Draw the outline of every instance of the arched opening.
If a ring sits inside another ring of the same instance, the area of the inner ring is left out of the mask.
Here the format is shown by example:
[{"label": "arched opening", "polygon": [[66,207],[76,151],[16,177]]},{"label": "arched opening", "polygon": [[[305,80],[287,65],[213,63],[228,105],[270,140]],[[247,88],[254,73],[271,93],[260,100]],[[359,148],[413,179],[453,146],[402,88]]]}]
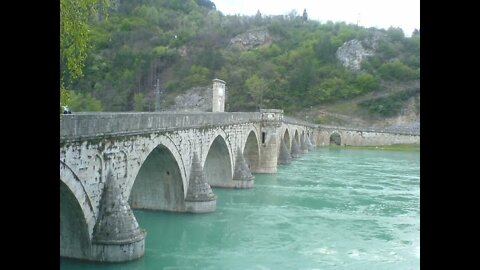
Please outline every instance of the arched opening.
[{"label": "arched opening", "polygon": [[185,207],[184,196],[184,188],[181,173],[177,161],[169,149],[163,145],[159,145],[150,153],[143,163],[137,175],[129,197],[129,203],[132,208],[171,211],[184,211]]},{"label": "arched opening", "polygon": [[207,183],[214,187],[220,187],[227,186],[227,183],[231,181],[232,179],[231,158],[229,154],[228,148],[224,140],[221,136],[217,136],[211,145],[205,161],[204,169]]},{"label": "arched opening", "polygon": [[341,137],[339,133],[335,132],[330,135],[330,145],[334,144],[335,145],[341,145]]},{"label": "arched opening", "polygon": [[65,257],[81,259],[87,259],[89,254],[90,242],[87,224],[80,205],[77,200],[74,194],[66,184],[60,179],[60,256]]},{"label": "arched opening", "polygon": [[252,131],[251,131],[248,136],[243,150],[244,157],[247,164],[247,165],[252,173],[256,172],[258,168],[259,158],[259,147],[257,138],[254,132]]},{"label": "arched opening", "polygon": [[286,129],[283,137],[284,142],[286,147],[289,152],[291,152],[291,146],[290,137],[288,129]]},{"label": "arched opening", "polygon": [[295,139],[297,144],[300,146],[300,140],[298,132],[298,130],[295,130],[295,132],[294,139]]}]

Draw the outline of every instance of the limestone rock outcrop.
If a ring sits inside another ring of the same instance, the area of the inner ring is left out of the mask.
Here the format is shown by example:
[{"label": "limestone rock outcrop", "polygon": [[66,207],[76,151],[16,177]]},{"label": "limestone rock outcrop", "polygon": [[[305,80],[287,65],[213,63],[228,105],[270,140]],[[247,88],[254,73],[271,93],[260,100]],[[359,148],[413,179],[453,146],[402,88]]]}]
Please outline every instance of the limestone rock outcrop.
[{"label": "limestone rock outcrop", "polygon": [[357,71],[361,69],[361,65],[364,60],[369,56],[373,55],[378,47],[379,40],[383,34],[376,32],[372,32],[368,37],[361,41],[357,39],[353,39],[346,42],[340,47],[336,50],[336,56],[337,60],[341,62],[344,67]]},{"label": "limestone rock outcrop", "polygon": [[273,41],[273,37],[269,34],[268,30],[264,28],[260,28],[240,34],[231,39],[229,43],[228,47],[233,49],[246,50],[254,48],[262,45],[271,43]]}]

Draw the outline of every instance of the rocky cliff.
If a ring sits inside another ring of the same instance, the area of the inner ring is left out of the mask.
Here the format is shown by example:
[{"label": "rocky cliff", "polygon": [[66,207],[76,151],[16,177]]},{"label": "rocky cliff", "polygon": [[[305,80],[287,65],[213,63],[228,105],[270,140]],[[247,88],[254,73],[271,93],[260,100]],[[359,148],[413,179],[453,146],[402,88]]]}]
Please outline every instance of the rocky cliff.
[{"label": "rocky cliff", "polygon": [[361,69],[361,65],[363,60],[367,57],[373,55],[378,46],[378,42],[383,34],[379,33],[372,33],[369,37],[361,41],[357,39],[353,39],[346,42],[340,47],[337,50],[335,55],[336,55],[337,60],[341,62],[344,67],[357,71]]},{"label": "rocky cliff", "polygon": [[168,109],[173,111],[194,112],[204,112],[212,110],[212,86],[208,87],[194,87],[190,89],[185,93],[181,95],[176,96],[174,101],[174,105],[173,105]]},{"label": "rocky cliff", "polygon": [[231,39],[229,43],[228,47],[232,49],[245,50],[251,49],[265,44],[270,44],[273,40],[272,36],[271,36],[266,28],[260,28],[262,29],[257,29],[246,32],[238,35]]}]

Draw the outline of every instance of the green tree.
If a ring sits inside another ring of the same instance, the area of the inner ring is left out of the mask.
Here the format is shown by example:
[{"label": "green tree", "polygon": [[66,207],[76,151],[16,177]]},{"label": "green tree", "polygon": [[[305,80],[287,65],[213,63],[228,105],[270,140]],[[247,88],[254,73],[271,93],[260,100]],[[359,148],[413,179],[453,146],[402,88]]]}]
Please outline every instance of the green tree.
[{"label": "green tree", "polygon": [[396,41],[402,41],[405,37],[403,30],[399,27],[389,27],[387,30],[387,34],[390,38],[391,40],[395,42]]},{"label": "green tree", "polygon": [[401,62],[402,61],[394,60],[396,61],[389,62],[381,65],[379,69],[378,68],[378,72],[383,79],[390,80],[396,80],[405,81],[417,79],[419,78],[419,74]]},{"label": "green tree", "polygon": [[[66,67],[68,72],[72,78],[77,78],[83,75],[82,71],[87,55],[87,50],[89,43],[89,34],[88,36],[89,26],[88,21],[91,16],[98,14],[98,10],[100,6],[98,0],[60,0],[60,51],[61,59],[66,63]],[[100,0],[103,6],[104,7],[108,5],[109,0]]]},{"label": "green tree", "polygon": [[412,33],[411,37],[419,37],[420,35],[420,29],[419,31],[416,27]]},{"label": "green tree", "polygon": [[266,81],[262,78],[258,77],[257,75],[253,75],[248,79],[246,80],[245,85],[247,88],[250,95],[254,100],[255,104],[258,109],[261,109],[263,106],[263,98],[268,86]]},{"label": "green tree", "polygon": [[145,101],[143,93],[135,93],[134,96],[134,111],[140,112],[144,110],[145,102]]},{"label": "green tree", "polygon": [[335,61],[335,48],[332,44],[331,39],[331,35],[329,34],[325,34],[317,44],[315,47],[315,51],[320,61],[327,63],[331,63]]},{"label": "green tree", "polygon": [[199,6],[201,6],[205,7],[209,9],[216,9],[216,8],[215,4],[211,1],[207,0],[198,0],[196,1]]},{"label": "green tree", "polygon": [[377,78],[376,78],[372,75],[371,74],[362,72],[356,77],[354,81],[354,85],[359,89],[361,93],[366,93],[364,92],[372,91],[379,87],[379,82]]},{"label": "green tree", "polygon": [[102,9],[110,5],[109,0],[60,0],[60,59],[63,64],[64,70],[61,71],[61,81],[60,98],[62,105],[66,105],[71,101],[71,97],[65,87],[65,78],[68,74],[71,78],[75,79],[83,76],[83,69],[87,56],[87,51],[89,43],[89,37],[88,32],[89,30],[88,21],[91,16],[98,14],[99,8],[102,7]]},{"label": "green tree", "polygon": [[67,91],[69,96],[70,96],[70,102],[69,106],[72,111],[102,111],[103,109],[100,101],[91,96],[91,94],[87,93],[86,94],[78,93],[75,92],[70,90],[64,90]]}]

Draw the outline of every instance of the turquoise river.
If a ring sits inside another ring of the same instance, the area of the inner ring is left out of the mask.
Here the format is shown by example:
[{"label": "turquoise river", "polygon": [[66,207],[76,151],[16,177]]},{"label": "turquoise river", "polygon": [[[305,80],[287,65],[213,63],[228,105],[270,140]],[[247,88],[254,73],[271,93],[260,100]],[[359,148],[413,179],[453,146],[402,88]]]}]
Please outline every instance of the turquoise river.
[{"label": "turquoise river", "polygon": [[147,230],[145,257],[132,262],[115,264],[101,264],[61,258],[60,269],[196,269],[356,269],[389,269],[420,269],[420,152],[416,150],[407,151],[330,148],[316,149],[294,160],[288,165],[279,165],[277,174],[256,174],[254,189],[213,189],[217,196],[217,211],[207,214],[187,214],[134,210],[135,215],[141,227]]}]

